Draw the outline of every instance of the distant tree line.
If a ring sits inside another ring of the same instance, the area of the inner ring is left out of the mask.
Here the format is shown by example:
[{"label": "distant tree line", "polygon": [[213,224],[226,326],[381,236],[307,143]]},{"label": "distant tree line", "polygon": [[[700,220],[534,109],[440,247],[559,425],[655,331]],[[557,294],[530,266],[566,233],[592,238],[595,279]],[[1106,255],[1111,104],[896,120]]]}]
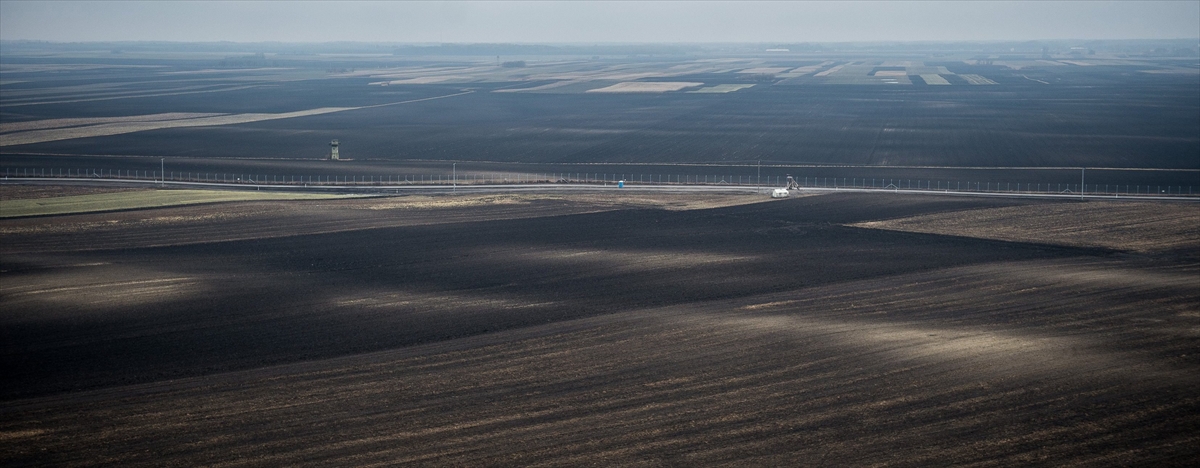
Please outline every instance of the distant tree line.
[{"label": "distant tree line", "polygon": [[229,53],[256,54],[262,52],[276,56],[311,56],[319,54],[391,54],[399,56],[523,56],[554,55],[597,56],[664,56],[745,53],[762,53],[767,49],[788,49],[789,53],[838,52],[892,52],[1018,54],[1064,53],[1074,47],[1081,47],[1101,53],[1127,54],[1131,56],[1167,56],[1190,57],[1200,56],[1200,47],[1194,39],[1137,39],[1133,40],[1054,40],[977,42],[961,41],[927,42],[759,43],[654,44],[606,44],[584,45],[548,44],[502,44],[355,42],[296,43],[272,42],[177,42],[155,41],[58,42],[22,40],[0,40],[0,54],[5,56],[57,52],[92,52],[129,54],[144,53]]},{"label": "distant tree line", "polygon": [[691,53],[702,53],[706,46],[696,45],[676,45],[654,44],[626,45],[596,45],[590,46],[523,44],[432,44],[430,45],[401,45],[393,47],[393,54],[400,56],[418,56],[441,55],[446,56],[467,55],[488,56],[519,55],[523,56],[538,55],[580,55],[584,56],[615,55],[623,56],[650,55],[685,55]]}]

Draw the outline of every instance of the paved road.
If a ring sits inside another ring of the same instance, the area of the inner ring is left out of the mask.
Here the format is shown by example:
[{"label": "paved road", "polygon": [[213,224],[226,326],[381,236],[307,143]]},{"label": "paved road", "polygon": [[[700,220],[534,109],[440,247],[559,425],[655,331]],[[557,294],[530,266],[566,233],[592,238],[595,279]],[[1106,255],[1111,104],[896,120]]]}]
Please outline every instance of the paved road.
[{"label": "paved road", "polygon": [[[243,190],[306,192],[384,194],[440,194],[457,193],[468,194],[491,193],[564,192],[591,192],[612,191],[682,193],[758,193],[768,197],[773,187],[764,187],[729,185],[668,185],[630,184],[620,189],[614,184],[561,184],[553,183],[474,185],[460,185],[456,187],[443,185],[317,185],[222,183],[123,179],[4,177],[0,183],[14,184],[125,186],[164,187],[198,189]],[[843,188],[802,187],[798,191],[802,193],[851,192],[856,193],[891,194],[1057,199],[1154,200],[1200,202],[1200,196],[1100,195],[1082,195],[1071,193],[1040,193],[990,192],[869,188]]]}]

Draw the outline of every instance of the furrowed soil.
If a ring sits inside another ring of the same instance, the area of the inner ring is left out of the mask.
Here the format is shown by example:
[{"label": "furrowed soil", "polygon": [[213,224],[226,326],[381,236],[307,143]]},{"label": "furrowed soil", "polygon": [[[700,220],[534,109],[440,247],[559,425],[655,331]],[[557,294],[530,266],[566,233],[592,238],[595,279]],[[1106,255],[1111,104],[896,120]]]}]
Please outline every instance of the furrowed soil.
[{"label": "furrowed soil", "polygon": [[[7,465],[466,465],[838,465],[1024,464],[1071,465],[1183,464],[1200,456],[1200,270],[1193,229],[1163,229],[1196,214],[1193,204],[1124,204],[841,193],[772,201],[747,196],[515,195],[230,203],[0,221],[0,327],[4,378],[0,386],[0,459]],[[1103,241],[1056,242],[1052,237],[1004,234],[1021,214],[1071,219],[1076,238],[1105,237]],[[1117,212],[1100,229],[1085,229],[1081,220]],[[922,233],[908,228],[928,219],[941,220]]]},{"label": "furrowed soil", "polygon": [[143,190],[141,191],[121,191],[105,193],[91,193],[83,195],[9,200],[0,208],[0,217],[22,217],[71,214],[79,213],[141,209],[156,207],[237,201],[247,201],[321,199],[341,198],[346,196],[336,194],[241,191],[187,190]]},{"label": "furrowed soil", "polygon": [[[950,59],[930,61],[898,77],[871,76],[882,61],[829,59],[835,63],[814,75],[746,82],[747,70],[787,70],[798,63],[764,63],[722,71],[710,63],[636,58],[596,75],[593,63],[538,64],[516,77],[494,67],[470,67],[481,74],[465,81],[447,81],[463,63],[406,64],[407,71],[319,76],[295,70],[287,80],[270,71],[238,70],[196,74],[192,63],[147,59],[160,68],[12,70],[23,82],[6,84],[0,102],[0,163],[4,168],[97,169],[88,158],[104,155],[121,170],[143,170],[167,157],[168,171],[189,171],[171,162],[182,158],[204,160],[220,168],[208,172],[235,172],[247,160],[315,160],[327,155],[329,140],[339,139],[342,158],[396,162],[437,161],[560,164],[746,164],[760,160],[783,164],[945,167],[1068,167],[1196,170],[1200,148],[1200,97],[1193,59],[1145,59],[1142,65],[1114,62],[1107,66],[1084,67],[1052,62],[1020,70]],[[878,86],[886,78],[896,83],[922,74],[939,77],[947,86]],[[1121,179],[1091,183],[1118,185],[1196,185],[1194,171],[1189,181]],[[688,93],[701,88],[755,85],[732,93]],[[45,156],[79,156],[81,165],[57,166]],[[602,90],[675,89],[682,84],[692,86],[669,92],[586,92]],[[120,64],[127,59],[88,57],[85,62]],[[11,56],[12,61],[72,60]],[[1189,73],[1142,73],[1147,69],[1181,70]],[[844,171],[835,177],[879,177]],[[258,174],[301,175],[297,172],[254,172]],[[407,83],[383,87],[371,84],[394,81]]]},{"label": "furrowed soil", "polygon": [[21,200],[28,200],[83,195],[88,195],[108,193],[114,193],[147,190],[142,188],[135,188],[92,186],[48,185],[0,185],[0,201]]},{"label": "furrowed soil", "polygon": [[1079,204],[1054,204],[1031,207],[1004,207],[960,213],[938,213],[881,221],[873,221],[854,224],[861,227],[976,237],[1009,241],[1032,242],[1146,252],[1177,249],[1181,254],[1200,252],[1200,208],[1188,204],[1184,205],[1105,201],[1091,201]]}]

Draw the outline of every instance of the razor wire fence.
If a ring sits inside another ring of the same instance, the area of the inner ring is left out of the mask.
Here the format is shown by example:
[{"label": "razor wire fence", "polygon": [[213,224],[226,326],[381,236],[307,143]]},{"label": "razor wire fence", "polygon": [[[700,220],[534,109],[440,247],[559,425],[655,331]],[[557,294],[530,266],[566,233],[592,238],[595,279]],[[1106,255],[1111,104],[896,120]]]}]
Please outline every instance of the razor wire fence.
[{"label": "razor wire fence", "polygon": [[[223,172],[193,172],[100,168],[52,168],[4,167],[4,179],[75,179],[153,182],[181,182],[203,184],[296,187],[364,187],[521,185],[542,184],[653,186],[711,186],[775,188],[788,186],[788,175],[761,176],[741,174],[663,174],[580,172],[490,172],[477,171],[460,173],[332,175],[311,174],[293,175]],[[797,186],[803,189],[822,189],[891,190],[978,193],[1072,194],[1094,196],[1197,196],[1200,185],[1134,183],[1130,184],[1066,182],[1024,182],[975,180],[849,177],[820,177],[792,176]]]}]

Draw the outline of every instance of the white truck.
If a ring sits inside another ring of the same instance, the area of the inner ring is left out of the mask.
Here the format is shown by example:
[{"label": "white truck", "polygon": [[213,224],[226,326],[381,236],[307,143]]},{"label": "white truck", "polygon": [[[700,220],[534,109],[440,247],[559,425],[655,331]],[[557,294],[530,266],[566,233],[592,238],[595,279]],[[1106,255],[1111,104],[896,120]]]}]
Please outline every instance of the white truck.
[{"label": "white truck", "polygon": [[772,198],[788,198],[790,195],[789,189],[800,189],[799,185],[791,175],[787,175],[787,187],[774,189],[771,195]]}]

